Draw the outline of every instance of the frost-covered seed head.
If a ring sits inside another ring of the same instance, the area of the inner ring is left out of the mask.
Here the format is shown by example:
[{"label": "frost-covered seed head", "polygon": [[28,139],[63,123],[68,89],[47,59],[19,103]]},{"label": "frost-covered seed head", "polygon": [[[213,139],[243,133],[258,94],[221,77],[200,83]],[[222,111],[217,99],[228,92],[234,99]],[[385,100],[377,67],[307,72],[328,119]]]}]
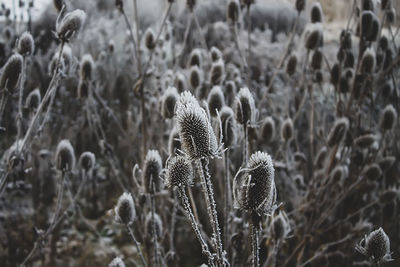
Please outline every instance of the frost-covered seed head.
[{"label": "frost-covered seed head", "polygon": [[13,54],[8,60],[3,68],[3,69],[0,80],[0,90],[4,90],[5,89],[11,92],[16,88],[20,75],[22,71],[22,64],[23,60],[22,56],[18,54]]},{"label": "frost-covered seed head", "polygon": [[199,159],[215,155],[218,149],[215,135],[207,116],[207,114],[203,108],[201,108],[199,104],[192,94],[186,91],[182,93],[177,104],[176,115],[177,125],[182,146],[184,150],[190,159]]},{"label": "frost-covered seed head", "polygon": [[261,129],[261,134],[260,138],[261,138],[263,143],[266,144],[267,144],[274,138],[275,134],[275,122],[272,117],[267,117],[263,123]]},{"label": "frost-covered seed head", "polygon": [[322,65],[323,56],[322,52],[318,49],[316,49],[313,54],[311,60],[311,67],[316,70],[317,70],[321,69]]},{"label": "frost-covered seed head", "polygon": [[156,150],[149,150],[146,156],[144,164],[143,173],[143,184],[145,188],[144,188],[146,193],[154,194],[155,192],[159,192],[161,189],[161,184],[162,186],[161,180],[159,176],[161,174],[162,168],[162,161],[158,151]]},{"label": "frost-covered seed head", "polygon": [[29,94],[26,99],[25,106],[25,108],[29,109],[30,111],[34,111],[38,108],[41,101],[41,96],[40,91],[38,88],[29,93]]},{"label": "frost-covered seed head", "polygon": [[234,105],[235,111],[235,117],[238,123],[243,125],[254,121],[255,113],[255,106],[254,99],[252,95],[247,87],[243,87],[245,88],[241,88],[236,97]]},{"label": "frost-covered seed head", "polygon": [[177,156],[172,158],[168,161],[168,164],[166,172],[166,183],[167,187],[176,187],[187,186],[191,185],[193,178],[193,170],[191,162],[186,159],[185,157],[181,156]]},{"label": "frost-covered seed head", "polygon": [[378,161],[378,165],[379,165],[382,171],[387,171],[394,163],[396,159],[396,157],[392,156],[388,156],[386,157],[385,157]]},{"label": "frost-covered seed head", "polygon": [[87,172],[88,172],[93,169],[96,163],[96,159],[94,154],[92,152],[86,151],[87,152],[83,152],[79,158],[79,167]]},{"label": "frost-covered seed head", "polygon": [[121,258],[119,257],[114,258],[111,262],[110,261],[109,267],[125,267],[125,265]]},{"label": "frost-covered seed head", "polygon": [[334,183],[339,183],[343,181],[345,175],[345,171],[344,166],[339,165],[341,166],[336,166],[332,171],[331,173],[332,181],[336,182]]},{"label": "frost-covered seed head", "polygon": [[213,46],[210,51],[211,59],[213,62],[217,62],[218,60],[222,59],[222,54],[221,52],[217,47]]},{"label": "frost-covered seed head", "polygon": [[[224,106],[221,110],[220,114],[221,124],[222,134],[222,138],[221,142],[223,143],[225,148],[228,148],[234,145],[236,141],[236,125],[234,117],[234,113],[232,109],[228,106]],[[220,136],[219,131],[219,126],[218,129],[218,137]]]},{"label": "frost-covered seed head", "polygon": [[340,77],[339,68],[339,64],[335,63],[332,68],[331,70],[330,77],[331,75],[331,80],[330,80],[333,85],[336,86],[338,85]]},{"label": "frost-covered seed head", "polygon": [[224,96],[223,94],[220,86],[214,86],[208,95],[208,101],[207,99],[208,104],[208,108],[210,112],[211,116],[216,117],[217,115],[217,111],[219,112],[224,105]]},{"label": "frost-covered seed head", "polygon": [[349,127],[349,122],[347,118],[340,118],[335,121],[334,125],[331,130],[328,136],[327,141],[328,145],[331,147],[338,144],[343,140],[346,135],[347,131]]},{"label": "frost-covered seed head", "polygon": [[24,56],[29,56],[33,54],[34,50],[34,41],[32,36],[29,32],[25,32],[19,37],[18,42],[18,53]]},{"label": "frost-covered seed head", "polygon": [[304,10],[305,6],[305,4],[306,0],[296,0],[295,5],[296,10],[300,13],[300,12]]},{"label": "frost-covered seed head", "polygon": [[394,24],[396,21],[396,12],[395,8],[392,7],[392,8],[386,11],[386,15],[387,21],[389,24]]},{"label": "frost-covered seed head", "polygon": [[179,95],[176,88],[174,87],[168,87],[164,94],[162,98],[162,108],[161,106],[162,112],[162,116],[165,118],[172,118],[174,115],[176,102],[178,101],[179,97]]},{"label": "frost-covered seed head", "polygon": [[194,89],[194,90],[201,86],[201,85],[203,82],[203,76],[201,71],[198,66],[192,66],[190,70],[189,82],[192,89]]},{"label": "frost-covered seed head", "polygon": [[360,136],[355,139],[354,141],[355,145],[361,148],[367,148],[371,146],[375,141],[376,139],[375,135],[371,134],[367,134]]},{"label": "frost-covered seed head", "polygon": [[200,68],[202,64],[202,57],[201,52],[198,48],[192,50],[190,55],[189,62],[188,66],[190,67],[194,66],[198,66]]},{"label": "frost-covered seed head", "polygon": [[367,166],[366,167],[363,172],[364,176],[368,179],[372,181],[375,181],[379,179],[382,174],[382,171],[380,167],[377,163],[373,163]]},{"label": "frost-covered seed head", "polygon": [[325,161],[326,157],[328,153],[327,153],[328,151],[326,146],[323,146],[318,152],[315,158],[314,163],[314,164],[318,170],[319,169],[322,168]]},{"label": "frost-covered seed head", "polygon": [[136,216],[136,212],[133,199],[130,193],[124,192],[119,198],[117,204],[114,209],[115,213],[115,220],[120,223],[122,223],[126,225],[130,225],[134,220]]},{"label": "frost-covered seed head", "polygon": [[239,4],[238,0],[230,0],[228,4],[227,11],[227,16],[228,20],[232,22],[236,22],[238,21],[239,13],[240,7],[239,9]]},{"label": "frost-covered seed head", "polygon": [[83,10],[78,9],[71,12],[67,13],[61,21],[57,26],[56,28],[57,30],[58,38],[66,42],[70,41],[81,28],[83,25],[86,18],[86,14]]},{"label": "frost-covered seed head", "polygon": [[395,124],[397,120],[397,112],[394,108],[393,105],[389,104],[384,109],[381,115],[380,121],[380,125],[383,130],[391,130]]},{"label": "frost-covered seed head", "polygon": [[364,238],[361,243],[364,243],[364,246],[359,245],[357,248],[360,252],[375,262],[378,263],[390,261],[392,260],[390,252],[390,242],[389,238],[382,228],[380,228],[374,231],[373,231]]},{"label": "frost-covered seed head", "polygon": [[213,85],[221,85],[224,80],[225,76],[225,72],[224,63],[222,59],[221,59],[216,62],[213,63],[210,72],[210,83]]},{"label": "frost-covered seed head", "polygon": [[[163,226],[161,218],[157,213],[154,213],[154,218],[155,230],[157,239],[158,239],[162,236],[163,232]],[[151,212],[149,212],[146,217],[145,224],[145,229],[146,233],[150,236],[152,236],[153,230],[153,217]]]},{"label": "frost-covered seed head", "polygon": [[289,118],[284,121],[283,122],[281,128],[281,138],[283,142],[287,142],[292,139],[292,138],[294,134],[294,129],[293,122],[291,118]]},{"label": "frost-covered seed head", "polygon": [[313,27],[306,37],[305,40],[305,47],[310,50],[312,50],[320,46],[322,46],[321,45],[323,41],[323,33],[321,27]]},{"label": "frost-covered seed head", "polygon": [[291,76],[296,72],[297,62],[297,56],[293,54],[293,55],[290,56],[287,63],[286,68],[286,73],[290,76]]},{"label": "frost-covered seed head", "polygon": [[144,36],[145,44],[146,48],[150,50],[153,50],[156,46],[155,40],[155,36],[154,31],[150,28],[148,28],[145,33],[145,38]]},{"label": "frost-covered seed head", "polygon": [[273,237],[276,241],[285,239],[288,235],[290,233],[291,229],[286,213],[283,211],[279,211],[279,215],[274,216],[271,225],[271,232]]},{"label": "frost-covered seed head", "polygon": [[94,68],[94,62],[92,56],[89,54],[85,54],[82,58],[82,59],[80,63],[80,79],[84,81],[87,81],[92,80],[93,76]]},{"label": "frost-covered seed head", "polygon": [[176,88],[179,94],[187,90],[187,84],[186,77],[181,73],[177,73],[175,79],[175,83],[174,83]]},{"label": "frost-covered seed head", "polygon": [[376,56],[374,51],[372,48],[368,48],[363,54],[360,66],[360,72],[366,74],[370,74],[374,71],[376,63]]},{"label": "frost-covered seed head", "polygon": [[56,166],[58,170],[63,171],[70,171],[74,169],[76,160],[74,150],[69,140],[65,139],[61,141],[60,141],[57,147],[55,159],[56,159]]},{"label": "frost-covered seed head", "polygon": [[310,16],[312,24],[313,23],[321,23],[323,19],[323,13],[322,8],[319,2],[314,2],[311,8]]}]

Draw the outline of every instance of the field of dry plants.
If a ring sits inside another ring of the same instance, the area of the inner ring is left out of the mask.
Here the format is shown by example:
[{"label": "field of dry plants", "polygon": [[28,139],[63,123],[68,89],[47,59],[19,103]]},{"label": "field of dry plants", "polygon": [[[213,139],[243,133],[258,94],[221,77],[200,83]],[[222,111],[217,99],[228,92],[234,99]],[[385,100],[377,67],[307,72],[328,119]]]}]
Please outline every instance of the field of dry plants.
[{"label": "field of dry plants", "polygon": [[[348,0],[334,8],[334,1],[212,0],[145,1],[139,0],[53,0],[38,18],[32,19],[31,13],[35,8],[35,0],[19,0],[14,5],[26,19],[21,20],[4,4],[0,8],[0,266],[148,266],[300,266],[400,266],[400,130],[399,126],[400,74],[400,36],[396,10],[398,0]],[[341,13],[342,23],[335,25],[334,11]]]}]

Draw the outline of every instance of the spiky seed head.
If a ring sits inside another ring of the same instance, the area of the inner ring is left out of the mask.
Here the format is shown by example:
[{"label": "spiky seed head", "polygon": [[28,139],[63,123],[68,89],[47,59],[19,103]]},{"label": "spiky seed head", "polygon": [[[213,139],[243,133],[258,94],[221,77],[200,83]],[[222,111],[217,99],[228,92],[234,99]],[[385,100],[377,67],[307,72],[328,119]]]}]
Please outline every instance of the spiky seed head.
[{"label": "spiky seed head", "polygon": [[125,267],[125,265],[121,258],[120,257],[116,257],[110,262],[109,267]]},{"label": "spiky seed head", "polygon": [[347,118],[343,117],[344,118],[337,119],[334,124],[328,136],[327,140],[327,144],[331,147],[335,145],[337,145],[343,140],[346,135],[347,131],[349,127],[349,122]]},{"label": "spiky seed head", "polygon": [[161,218],[157,213],[154,213],[154,222],[153,221],[153,214],[150,212],[149,212],[146,217],[145,224],[145,229],[146,233],[150,236],[153,236],[153,223],[154,223],[155,229],[155,235],[157,238],[158,239],[162,236],[163,232],[163,226]]},{"label": "spiky seed head", "polygon": [[386,11],[386,15],[387,21],[389,24],[394,24],[396,21],[396,12],[395,8],[391,7],[393,8],[390,8],[390,9]]},{"label": "spiky seed head", "polygon": [[287,237],[291,230],[290,224],[287,216],[285,212],[283,211],[279,211],[278,215],[274,216],[271,225],[271,232],[274,239],[276,241],[285,239]]},{"label": "spiky seed head", "polygon": [[342,49],[347,50],[352,48],[352,38],[351,40],[352,35],[350,31],[348,30],[342,30],[340,37],[340,46]]},{"label": "spiky seed head", "polygon": [[224,81],[225,75],[225,70],[224,63],[222,59],[219,59],[219,60],[213,63],[210,72],[210,83],[213,85],[219,85]]},{"label": "spiky seed head", "polygon": [[296,10],[300,13],[300,12],[304,10],[306,2],[306,0],[296,0],[295,5]]},{"label": "spiky seed head", "polygon": [[344,166],[339,165],[334,168],[331,173],[331,178],[333,182],[338,183],[342,182],[344,178],[345,174]]},{"label": "spiky seed head", "polygon": [[322,65],[323,56],[322,52],[318,49],[316,49],[313,54],[311,60],[311,66],[312,68],[317,70],[321,69]]},{"label": "spiky seed head", "polygon": [[354,140],[355,145],[361,148],[367,148],[369,147],[375,142],[376,138],[374,134],[366,134],[358,137]]},{"label": "spiky seed head", "polygon": [[225,94],[227,104],[230,105],[234,102],[234,99],[237,92],[236,85],[234,81],[228,81],[225,83],[224,90],[224,96]]},{"label": "spiky seed head", "polygon": [[[365,237],[357,248],[357,250],[375,262],[378,263],[390,261],[392,260],[390,250],[390,242],[389,238],[382,228],[373,231]],[[360,245],[364,242],[364,246]]]},{"label": "spiky seed head", "polygon": [[372,0],[362,0],[361,5],[361,10],[364,11],[368,10],[373,11],[374,9],[374,5]]},{"label": "spiky seed head", "polygon": [[313,23],[321,23],[323,19],[323,13],[322,8],[319,2],[314,2],[311,8],[310,16],[312,24]]},{"label": "spiky seed head", "polygon": [[293,54],[289,57],[289,58],[286,65],[286,73],[290,76],[291,76],[296,72],[297,62],[297,56]]},{"label": "spiky seed head", "polygon": [[69,140],[65,139],[61,141],[60,141],[57,147],[56,152],[55,160],[57,169],[61,171],[70,171],[74,169],[76,160],[74,150]]},{"label": "spiky seed head", "polygon": [[383,172],[387,171],[394,163],[396,159],[396,157],[392,156],[387,156],[378,161],[378,164]]},{"label": "spiky seed head", "polygon": [[255,113],[255,106],[254,99],[252,95],[247,87],[245,87],[240,89],[236,97],[234,105],[235,111],[235,117],[238,123],[243,125],[254,121]]},{"label": "spiky seed head", "polygon": [[381,0],[381,8],[382,10],[386,10],[392,7],[392,0]]},{"label": "spiky seed head", "polygon": [[355,59],[353,52],[350,50],[348,51],[346,51],[345,56],[344,62],[344,66],[345,70],[347,68],[352,68],[354,67]]},{"label": "spiky seed head", "polygon": [[178,150],[181,150],[181,144],[179,136],[179,133],[177,127],[174,127],[171,132],[169,138],[168,145],[169,151],[169,155],[175,155]]},{"label": "spiky seed head", "polygon": [[383,37],[382,35],[379,41],[379,48],[383,51],[387,50],[389,47],[389,41],[387,37],[383,35]]},{"label": "spiky seed head", "polygon": [[378,180],[382,174],[382,171],[380,167],[377,163],[373,163],[367,166],[366,166],[363,172],[364,176],[369,180],[374,181]]},{"label": "spiky seed head", "polygon": [[283,142],[288,142],[293,137],[294,133],[294,129],[293,122],[291,118],[288,118],[282,123],[281,128],[281,138]]},{"label": "spiky seed head", "polygon": [[326,157],[328,153],[328,150],[326,146],[323,146],[318,152],[315,158],[314,163],[314,167],[315,165],[317,169],[319,169],[323,167]]},{"label": "spiky seed head", "polygon": [[186,3],[188,8],[192,13],[193,11],[193,10],[196,4],[197,0],[186,0]]},{"label": "spiky seed head", "polygon": [[126,224],[124,225],[129,225],[134,221],[136,216],[136,212],[133,199],[131,193],[124,192],[119,198],[117,204],[114,209],[115,215],[115,220],[119,223]]},{"label": "spiky seed head", "polygon": [[33,54],[34,50],[34,41],[32,36],[29,32],[25,32],[19,37],[18,42],[18,48],[17,46],[18,53],[24,56],[29,56]]},{"label": "spiky seed head", "polygon": [[175,81],[175,86],[178,92],[178,93],[182,93],[182,92],[187,90],[187,84],[186,77],[180,72],[176,74]]},{"label": "spiky seed head", "polygon": [[41,100],[41,96],[40,91],[37,87],[36,89],[29,93],[29,94],[26,99],[25,106],[25,108],[29,109],[30,111],[34,111],[39,107]]},{"label": "spiky seed head", "polygon": [[8,60],[3,68],[3,69],[0,80],[0,90],[4,90],[5,89],[11,92],[16,88],[20,75],[22,71],[22,64],[23,60],[22,56],[18,54],[13,54]]},{"label": "spiky seed head", "polygon": [[172,158],[168,161],[166,173],[166,183],[167,187],[176,187],[187,186],[191,185],[191,184],[193,180],[193,170],[191,162],[186,159],[185,157],[181,156],[177,156]]},{"label": "spiky seed head", "polygon": [[179,95],[176,88],[174,87],[168,87],[164,94],[162,98],[162,115],[165,119],[167,118],[171,119],[174,115],[176,102],[178,101],[179,97]]},{"label": "spiky seed head", "polygon": [[383,85],[381,89],[382,95],[385,98],[387,98],[391,96],[393,91],[393,83],[390,81],[386,81],[384,85]]},{"label": "spiky seed head", "polygon": [[[221,122],[222,136],[222,140],[220,140],[224,145],[225,148],[229,148],[229,147],[233,146],[236,141],[236,125],[233,111],[230,107],[226,106],[225,106],[221,109],[220,116]],[[219,138],[220,134],[219,132],[220,128],[218,126],[218,133],[217,135]]]},{"label": "spiky seed head", "polygon": [[240,7],[239,9],[239,4],[238,0],[230,0],[228,4],[227,11],[227,17],[230,22],[237,22],[239,17],[239,13]]},{"label": "spiky seed head", "polygon": [[62,8],[64,3],[63,2],[65,1],[61,0],[53,0],[54,7],[56,8],[58,14],[60,12]]},{"label": "spiky seed head", "polygon": [[208,95],[208,101],[207,99],[208,104],[208,108],[210,112],[211,116],[216,117],[217,115],[217,111],[219,112],[224,105],[224,96],[222,92],[222,90],[220,86],[214,86],[211,90]]},{"label": "spiky seed head", "polygon": [[192,89],[195,90],[202,85],[203,81],[203,77],[202,72],[199,68],[198,66],[192,66],[190,70],[189,82]]},{"label": "spiky seed head", "polygon": [[145,44],[146,48],[149,50],[153,50],[156,46],[155,39],[155,35],[153,29],[149,28],[148,28],[145,33],[145,38],[144,36]]},{"label": "spiky seed head", "polygon": [[336,86],[338,85],[340,77],[339,68],[339,64],[335,63],[332,68],[331,70],[330,77],[331,75],[331,80],[330,80],[333,85]]},{"label": "spiky seed head", "polygon": [[202,64],[202,57],[200,49],[197,48],[192,50],[190,55],[189,62],[188,66],[190,67],[194,66],[198,66],[200,68]]},{"label": "spiky seed head", "polygon": [[217,47],[213,46],[210,51],[211,60],[214,62],[219,61],[217,60],[222,59],[222,53]]},{"label": "spiky seed head", "polygon": [[373,42],[377,40],[378,34],[380,28],[380,24],[379,20],[375,14],[371,11],[367,10],[369,11],[363,11],[361,17],[361,22],[360,27],[361,33],[361,37],[368,41]]},{"label": "spiky seed head", "polygon": [[360,66],[360,72],[366,74],[370,74],[374,71],[376,63],[376,56],[374,51],[372,48],[368,48],[363,54]]},{"label": "spiky seed head", "polygon": [[296,163],[306,163],[307,161],[307,159],[306,155],[302,152],[299,151],[294,153],[294,158]]},{"label": "spiky seed head", "polygon": [[162,161],[158,151],[156,150],[149,150],[146,156],[144,164],[143,173],[143,183],[146,194],[147,193],[153,194],[160,191],[162,183],[161,182],[160,176],[162,169]]},{"label": "spiky seed head", "polygon": [[92,80],[93,76],[94,68],[94,64],[95,64],[91,55],[89,54],[85,54],[82,58],[80,64],[80,79],[84,81],[88,81]]},{"label": "spiky seed head", "polygon": [[79,167],[87,172],[91,171],[95,166],[96,162],[96,160],[95,156],[92,152],[86,151],[81,154],[78,161],[79,163]]},{"label": "spiky seed head", "polygon": [[61,21],[56,27],[58,36],[59,39],[63,41],[68,42],[74,37],[84,24],[86,18],[86,14],[83,10],[77,9],[73,11],[68,13],[67,13]]},{"label": "spiky seed head", "polygon": [[272,117],[267,117],[263,123],[262,126],[261,130],[261,134],[260,138],[261,138],[263,143],[267,144],[274,138],[275,134],[275,122]]},{"label": "spiky seed head", "polygon": [[316,49],[318,47],[322,45],[323,39],[323,34],[321,26],[318,24],[314,24],[319,26],[317,26],[312,27],[312,28],[308,33],[306,36],[305,41],[305,47],[310,50]]},{"label": "spiky seed head", "polygon": [[394,105],[388,104],[384,109],[381,115],[380,121],[380,125],[383,130],[388,131],[386,130],[391,130],[395,124],[397,120],[397,112],[393,106]]},{"label": "spiky seed head", "polygon": [[176,114],[177,125],[182,146],[185,152],[190,159],[199,159],[215,155],[218,149],[215,135],[208,118],[206,111],[200,107],[199,103],[191,93],[186,91],[182,93],[177,103]]}]

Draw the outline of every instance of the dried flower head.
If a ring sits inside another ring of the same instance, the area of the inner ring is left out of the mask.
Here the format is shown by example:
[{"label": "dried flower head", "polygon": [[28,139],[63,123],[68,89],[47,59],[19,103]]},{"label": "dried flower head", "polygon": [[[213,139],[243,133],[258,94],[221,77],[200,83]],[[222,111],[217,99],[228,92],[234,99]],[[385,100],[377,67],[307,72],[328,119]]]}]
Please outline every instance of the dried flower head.
[{"label": "dried flower head", "polygon": [[57,147],[56,152],[55,158],[56,164],[57,169],[61,171],[71,171],[75,166],[75,162],[76,162],[74,150],[69,140],[65,139],[61,141],[60,141]]},{"label": "dried flower head", "polygon": [[210,51],[211,60],[214,62],[218,61],[218,60],[222,59],[222,53],[217,47],[213,46]]},{"label": "dried flower head", "polygon": [[208,104],[208,108],[210,112],[211,116],[215,117],[217,116],[217,112],[219,112],[224,105],[224,96],[222,92],[222,90],[220,86],[214,86],[211,90],[208,95],[208,101],[207,99]]},{"label": "dried flower head", "polygon": [[187,90],[187,83],[186,78],[182,73],[178,72],[176,75],[174,85],[175,83],[176,90],[177,88],[178,93],[181,93]]},{"label": "dried flower head", "polygon": [[306,0],[296,0],[295,5],[296,10],[300,13],[300,12],[304,10],[306,2]]},{"label": "dried flower head", "polygon": [[154,213],[154,222],[153,219],[153,214],[150,212],[149,212],[146,217],[145,222],[145,230],[148,235],[151,236],[153,235],[153,223],[154,225],[155,231],[155,235],[157,238],[158,239],[162,236],[163,230],[163,226],[161,218],[157,213]]},{"label": "dried flower head", "polygon": [[318,47],[322,46],[323,40],[323,35],[322,26],[318,23],[316,24],[312,24],[316,26],[314,26],[306,33],[305,38],[305,47],[310,50],[316,49]]},{"label": "dried flower head", "polygon": [[126,225],[130,225],[134,220],[136,216],[136,212],[133,199],[130,193],[124,192],[119,198],[117,204],[114,209],[115,215],[115,220],[119,223],[125,224]]},{"label": "dried flower head", "polygon": [[210,83],[213,85],[219,85],[224,81],[225,77],[225,72],[224,63],[222,59],[219,59],[219,60],[213,63],[211,67],[210,74]]},{"label": "dried flower head", "polygon": [[382,171],[380,167],[377,163],[372,163],[365,167],[364,172],[363,170],[363,175],[369,180],[373,181],[377,181],[381,176],[382,175]]},{"label": "dried flower head", "polygon": [[193,66],[192,66],[190,70],[189,82],[192,89],[194,89],[194,90],[201,86],[203,82],[203,76],[202,72],[197,65]]},{"label": "dried flower head", "polygon": [[160,176],[162,169],[162,161],[158,151],[156,150],[149,150],[146,156],[144,164],[143,173],[143,183],[146,194],[147,193],[153,194],[160,191],[162,183],[161,182]]},{"label": "dried flower head", "polygon": [[182,93],[177,104],[176,115],[177,125],[182,146],[184,150],[190,159],[198,159],[216,155],[218,148],[215,135],[210,123],[206,112],[199,104],[192,94],[186,91]]},{"label": "dried flower head", "polygon": [[364,237],[356,247],[357,251],[366,256],[371,260],[376,263],[392,261],[390,250],[390,242],[389,238],[382,228],[379,228]]},{"label": "dried flower head", "polygon": [[85,54],[82,58],[80,64],[80,79],[84,81],[88,81],[92,80],[94,71],[94,67],[95,65],[92,56],[89,54]]},{"label": "dried flower head", "polygon": [[392,129],[396,122],[397,118],[397,112],[393,106],[394,105],[388,104],[384,109],[381,115],[380,121],[380,125],[383,130],[388,130]]},{"label": "dried flower head", "polygon": [[238,21],[240,8],[239,9],[239,4],[238,0],[230,0],[227,7],[227,17],[229,21],[234,23]]},{"label": "dried flower head", "polygon": [[197,66],[200,68],[202,64],[202,55],[200,49],[196,48],[197,49],[193,49],[191,52],[188,64],[188,67]]},{"label": "dried flower head", "polygon": [[23,60],[22,56],[18,54],[13,54],[8,60],[3,68],[3,69],[0,80],[0,90],[6,90],[10,92],[14,90],[16,88],[20,75],[22,71],[22,64]]},{"label": "dried flower head", "polygon": [[36,111],[37,107],[38,108],[41,101],[41,96],[40,91],[37,87],[36,89],[30,92],[26,99],[25,104],[25,108],[29,109],[31,111]]},{"label": "dried flower head", "polygon": [[349,127],[349,122],[347,118],[343,117],[344,118],[337,119],[334,124],[328,136],[327,141],[328,145],[331,147],[335,145],[338,145],[344,138],[346,134]]},{"label": "dried flower head", "polygon": [[73,11],[66,14],[63,18],[60,23],[57,23],[56,30],[57,30],[57,34],[59,39],[65,42],[69,42],[76,34],[81,28],[83,25],[86,18],[86,13],[82,10],[78,9]]},{"label": "dried flower head", "polygon": [[313,23],[321,23],[323,19],[323,13],[322,8],[319,2],[314,2],[311,8],[310,16],[312,24]]},{"label": "dried flower head", "polygon": [[361,148],[367,148],[371,146],[375,141],[376,139],[375,135],[371,134],[367,134],[360,136],[355,139],[354,141],[355,145]]},{"label": "dried flower head", "polygon": [[296,72],[297,62],[297,56],[293,54],[289,57],[289,58],[286,65],[286,73],[290,76],[291,76]]},{"label": "dried flower head", "polygon": [[110,262],[109,267],[125,267],[125,265],[121,258],[120,257],[116,257]]},{"label": "dried flower head", "polygon": [[148,50],[152,50],[156,47],[155,38],[155,34],[153,30],[154,29],[148,28],[145,33],[144,38],[145,45]]},{"label": "dried flower head", "polygon": [[291,231],[289,220],[285,212],[283,211],[279,211],[278,215],[274,216],[270,227],[271,229],[271,233],[275,241],[286,239]]},{"label": "dried flower head", "polygon": [[262,124],[260,138],[261,138],[263,143],[267,144],[274,138],[276,129],[275,126],[275,122],[272,117],[267,117]]},{"label": "dried flower head", "polygon": [[360,72],[366,74],[370,74],[374,71],[376,63],[376,56],[374,51],[372,48],[368,48],[364,53],[361,60],[360,68]]},{"label": "dried flower head", "polygon": [[78,161],[79,163],[79,167],[87,172],[91,171],[95,167],[96,161],[95,155],[91,152],[87,151],[81,154]]},{"label": "dried flower head", "polygon": [[184,157],[182,156],[177,156],[170,159],[167,164],[166,173],[166,183],[167,187],[176,187],[187,186],[191,185],[191,184],[193,180],[193,170],[191,162]]},{"label": "dried flower head", "polygon": [[196,4],[197,0],[186,0],[186,2],[187,6],[191,13],[192,11],[193,13],[193,10]]},{"label": "dried flower head", "polygon": [[168,145],[169,151],[169,155],[175,155],[178,150],[181,150],[181,144],[179,136],[179,132],[177,127],[174,127],[171,132],[169,138]]},{"label": "dried flower head", "polygon": [[218,126],[218,136],[221,136],[219,132],[221,130],[222,130],[222,140],[220,140],[224,145],[225,148],[228,148],[234,145],[236,141],[236,125],[233,111],[230,107],[226,106],[224,106],[221,110],[220,114],[221,124],[221,129]]},{"label": "dried flower head", "polygon": [[311,67],[316,70],[317,70],[321,69],[322,65],[323,56],[322,52],[318,49],[316,49],[313,54],[311,58]]},{"label": "dried flower head", "polygon": [[378,18],[377,17],[372,11],[368,10],[362,12],[360,25],[361,35],[362,38],[368,41],[373,42],[377,40],[378,35],[380,27],[380,23]]},{"label": "dried flower head", "polygon": [[174,115],[176,102],[178,101],[179,97],[179,95],[176,88],[174,87],[168,87],[164,94],[162,98],[162,106],[161,108],[162,112],[162,116],[165,118],[172,118]]},{"label": "dried flower head", "polygon": [[254,121],[255,113],[255,106],[254,99],[252,95],[247,87],[245,87],[240,89],[236,97],[234,105],[236,119],[238,123],[243,125]]},{"label": "dried flower head", "polygon": [[18,53],[24,56],[29,56],[33,54],[34,50],[34,41],[32,36],[29,32],[25,32],[19,37],[17,47]]},{"label": "dried flower head", "polygon": [[249,212],[253,212],[259,215],[265,213],[269,213],[274,209],[276,198],[276,191],[274,179],[274,167],[270,156],[266,153],[258,151],[250,157],[248,168],[241,169],[235,176],[234,187],[235,206],[243,209]]},{"label": "dried flower head", "polygon": [[287,142],[292,139],[292,138],[294,134],[294,129],[293,122],[291,118],[288,118],[282,123],[281,128],[281,138],[283,142]]}]

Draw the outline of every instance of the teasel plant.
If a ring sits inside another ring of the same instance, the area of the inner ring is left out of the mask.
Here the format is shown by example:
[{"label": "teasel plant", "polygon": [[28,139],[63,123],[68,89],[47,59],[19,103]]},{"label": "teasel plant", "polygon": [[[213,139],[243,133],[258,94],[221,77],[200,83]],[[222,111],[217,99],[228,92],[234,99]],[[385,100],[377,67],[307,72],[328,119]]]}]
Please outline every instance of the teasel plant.
[{"label": "teasel plant", "polygon": [[251,155],[251,156],[247,167],[239,169],[235,176],[233,191],[235,203],[235,207],[243,210],[247,212],[251,221],[252,259],[252,266],[259,266],[259,237],[262,224],[262,215],[271,215],[277,207],[276,202],[276,190],[274,178],[275,172],[271,157],[266,153],[258,151]]},{"label": "teasel plant", "polygon": [[213,231],[214,247],[217,253],[216,257],[218,266],[225,266],[227,263],[222,245],[221,236],[211,178],[208,166],[210,157],[219,157],[222,147],[217,143],[217,139],[206,112],[199,104],[195,97],[188,91],[182,93],[177,103],[176,112],[176,120],[183,151],[190,160],[195,162],[198,172],[200,176],[210,221]]}]

